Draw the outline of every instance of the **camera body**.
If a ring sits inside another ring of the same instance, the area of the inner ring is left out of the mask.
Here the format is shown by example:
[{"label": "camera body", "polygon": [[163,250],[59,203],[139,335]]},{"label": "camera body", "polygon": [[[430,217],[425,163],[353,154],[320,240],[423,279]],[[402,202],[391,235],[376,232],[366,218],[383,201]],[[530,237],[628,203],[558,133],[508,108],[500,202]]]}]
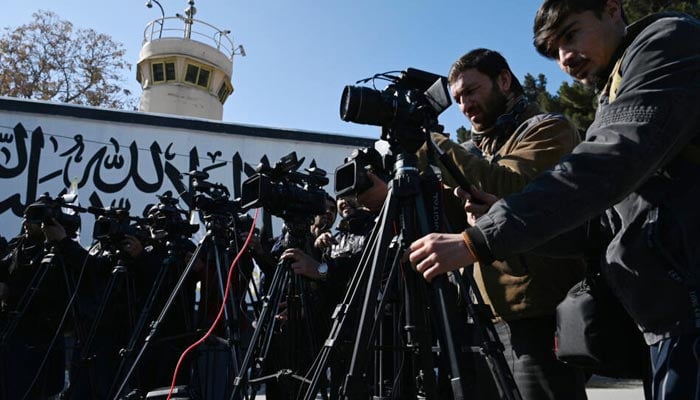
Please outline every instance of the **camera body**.
[{"label": "camera body", "polygon": [[150,232],[150,237],[157,240],[167,238],[186,237],[190,237],[199,230],[199,226],[189,223],[185,217],[187,212],[177,207],[178,200],[172,197],[171,192],[167,192],[162,195],[157,196],[160,202],[152,206],[148,211],[145,222],[146,226]]},{"label": "camera body", "polygon": [[[230,193],[227,187],[222,184],[209,182],[209,173],[202,171],[191,171],[187,173],[192,179],[192,187],[196,193],[193,197],[193,207],[203,213],[205,223],[208,229],[223,230],[227,230],[231,233],[235,233],[248,232],[252,225],[252,218],[245,214],[240,199],[230,199]],[[183,225],[182,228],[186,230],[191,229]],[[200,228],[195,225],[191,225],[198,228],[194,232]]]},{"label": "camera body", "polygon": [[[425,141],[430,131],[442,132],[442,128],[438,123],[438,115],[450,106],[451,100],[447,86],[447,78],[414,68],[408,68],[397,76],[390,73],[377,74],[373,77],[358,82],[365,82],[376,79],[383,79],[392,82],[383,91],[361,86],[346,86],[342,93],[340,107],[340,117],[345,121],[382,127],[382,139],[388,142],[391,149],[399,147],[408,152],[416,152]],[[335,192],[338,196],[361,193],[372,185],[365,171],[370,170],[379,176],[385,178],[390,167],[391,155],[382,156],[374,149],[361,148],[356,150],[336,170]]]},{"label": "camera body", "polygon": [[382,78],[392,82],[387,88],[382,91],[360,86],[346,86],[343,91],[340,106],[340,115],[342,120],[356,123],[386,127],[419,127],[430,128],[437,123],[437,116],[450,106],[451,101],[445,77],[409,67],[398,76],[388,74],[380,74],[365,80]]},{"label": "camera body", "polygon": [[35,202],[28,205],[25,209],[24,214],[24,218],[30,223],[39,225],[44,224],[53,224],[53,218],[64,228],[68,237],[75,238],[81,225],[81,221],[80,216],[77,212],[72,214],[65,212],[63,208],[71,209],[78,211],[80,208],[71,204],[75,201],[75,195],[64,194],[52,199],[48,193],[43,193]]},{"label": "camera body", "polygon": [[96,216],[93,228],[93,239],[99,241],[103,247],[108,247],[119,248],[122,242],[127,235],[136,237],[141,242],[148,240],[150,236],[143,224],[145,222],[142,218],[131,217],[128,210],[124,208],[103,208],[89,207],[88,211]]},{"label": "camera body", "polygon": [[366,173],[370,171],[381,178],[386,179],[386,171],[389,167],[387,159],[383,156],[374,148],[359,148],[354,150],[350,156],[345,158],[343,164],[336,168],[335,175],[335,192],[337,196],[342,196],[354,194],[359,194],[370,188],[373,185]]},{"label": "camera body", "polygon": [[306,174],[297,171],[305,159],[298,160],[295,151],[281,158],[272,168],[264,157],[256,169],[257,173],[246,180],[242,185],[242,195],[241,202],[244,209],[258,208],[262,207],[273,215],[283,218],[309,218],[325,212],[325,206],[326,192],[321,188],[329,182],[325,171],[316,167],[313,161]]}]

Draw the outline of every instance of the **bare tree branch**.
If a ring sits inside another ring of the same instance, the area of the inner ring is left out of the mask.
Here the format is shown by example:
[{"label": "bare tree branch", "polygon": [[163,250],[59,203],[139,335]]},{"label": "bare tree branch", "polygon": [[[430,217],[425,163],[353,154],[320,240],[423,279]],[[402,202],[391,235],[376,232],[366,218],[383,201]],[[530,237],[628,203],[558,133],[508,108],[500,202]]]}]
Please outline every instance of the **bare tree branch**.
[{"label": "bare tree branch", "polygon": [[131,70],[131,65],[124,60],[125,50],[121,44],[114,42],[110,36],[96,32],[92,29],[74,29],[72,22],[62,20],[53,12],[40,10],[33,14],[33,21],[13,29],[7,27],[0,39],[0,95],[62,102],[112,108],[133,109],[137,101],[130,92],[122,88],[125,72]]}]

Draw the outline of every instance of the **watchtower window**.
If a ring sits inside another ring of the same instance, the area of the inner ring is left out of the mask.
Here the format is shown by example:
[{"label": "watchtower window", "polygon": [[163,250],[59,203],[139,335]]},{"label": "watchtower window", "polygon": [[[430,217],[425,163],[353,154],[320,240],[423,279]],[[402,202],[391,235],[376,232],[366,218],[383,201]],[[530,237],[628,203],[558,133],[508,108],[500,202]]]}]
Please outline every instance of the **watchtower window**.
[{"label": "watchtower window", "polygon": [[176,77],[175,74],[175,64],[172,62],[161,62],[159,63],[153,63],[152,68],[153,82],[155,83],[169,81],[174,81]]},{"label": "watchtower window", "polygon": [[175,80],[176,78],[175,67],[175,63],[173,62],[167,62],[165,64],[166,80],[168,81]]},{"label": "watchtower window", "polygon": [[208,87],[208,83],[210,74],[210,71],[204,69],[200,69],[199,77],[198,77],[197,81],[197,85],[204,87]]},{"label": "watchtower window", "polygon": [[221,86],[217,94],[219,99],[222,104],[226,101],[227,97],[232,93],[232,89],[228,83],[224,82]]},{"label": "watchtower window", "polygon": [[185,77],[185,81],[202,87],[207,88],[209,84],[210,74],[211,76],[211,71],[205,68],[197,66],[192,64],[188,64],[187,67]]}]

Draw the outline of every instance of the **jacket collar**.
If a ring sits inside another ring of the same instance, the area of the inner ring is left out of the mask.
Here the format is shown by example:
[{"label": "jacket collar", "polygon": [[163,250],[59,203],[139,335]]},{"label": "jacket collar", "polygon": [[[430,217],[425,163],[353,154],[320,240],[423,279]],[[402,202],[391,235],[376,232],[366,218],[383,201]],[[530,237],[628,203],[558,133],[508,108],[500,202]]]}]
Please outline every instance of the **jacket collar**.
[{"label": "jacket collar", "polygon": [[601,92],[608,83],[609,85],[609,78],[615,68],[615,66],[619,60],[623,57],[628,47],[641,32],[653,23],[663,18],[674,17],[683,17],[687,15],[679,12],[663,12],[648,15],[634,22],[626,27],[625,35],[622,40],[619,46],[611,58],[607,68],[600,76],[604,79],[600,79],[596,86],[596,91]]},{"label": "jacket collar", "polygon": [[498,150],[508,139],[518,127],[522,123],[533,116],[541,113],[539,106],[535,103],[530,103],[523,94],[514,98],[509,101],[507,111],[498,118],[493,128],[483,132],[472,131],[472,139],[474,143],[480,150],[486,154],[495,154]]}]

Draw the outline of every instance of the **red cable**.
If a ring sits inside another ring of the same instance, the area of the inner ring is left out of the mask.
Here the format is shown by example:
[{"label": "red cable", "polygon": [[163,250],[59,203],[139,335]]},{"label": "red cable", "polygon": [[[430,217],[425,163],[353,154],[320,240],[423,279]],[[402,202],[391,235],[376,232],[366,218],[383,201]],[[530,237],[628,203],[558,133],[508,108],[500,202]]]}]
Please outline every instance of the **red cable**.
[{"label": "red cable", "polygon": [[241,249],[232,262],[229,271],[224,297],[219,311],[214,321],[209,329],[204,336],[187,348],[180,357],[174,371],[169,392],[166,400],[170,400],[173,392],[177,377],[181,364],[188,353],[202,343],[212,334],[223,314],[231,285],[231,279],[235,270],[235,267],[239,259],[244,253],[247,248],[255,230],[259,209],[256,210],[251,228],[245,241]]}]

